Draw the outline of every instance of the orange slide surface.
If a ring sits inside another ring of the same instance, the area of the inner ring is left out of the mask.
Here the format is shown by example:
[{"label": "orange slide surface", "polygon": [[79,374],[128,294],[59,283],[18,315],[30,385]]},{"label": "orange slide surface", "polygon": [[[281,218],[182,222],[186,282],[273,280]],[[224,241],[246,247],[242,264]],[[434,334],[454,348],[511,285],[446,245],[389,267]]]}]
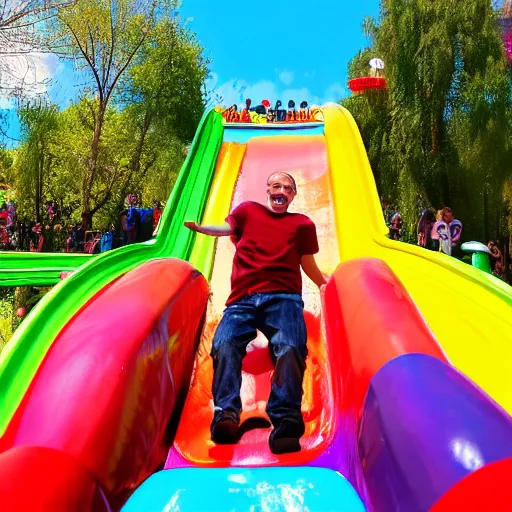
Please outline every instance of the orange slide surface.
[{"label": "orange slide surface", "polygon": [[[197,355],[195,372],[175,441],[165,467],[204,466],[240,466],[290,464],[304,464],[320,455],[333,437],[336,398],[329,392],[331,375],[339,373],[333,366],[337,361],[329,361],[321,320],[321,306],[320,295],[315,285],[303,276],[305,315],[308,333],[308,346],[309,354],[304,382],[303,412],[306,423],[306,433],[301,442],[303,450],[299,453],[276,456],[268,448],[269,429],[258,429],[247,432],[236,446],[217,446],[210,439],[209,428],[213,412],[211,387],[213,368],[210,353],[214,331],[220,320],[229,292],[234,246],[226,236],[218,240],[211,281],[212,296],[201,344]],[[299,211],[309,216],[316,223],[320,249],[317,260],[322,272],[331,273],[339,261],[332,200],[330,193],[325,137],[316,135],[290,136],[259,137],[249,140],[231,202],[231,210],[243,201],[266,202],[266,180],[269,174],[278,170],[292,172],[297,182],[299,192],[289,211]],[[260,334],[250,345],[243,366],[242,398],[243,408],[242,422],[249,417],[266,417],[265,408],[270,389],[272,366],[266,338]],[[277,232],[268,236],[280,236]]]}]

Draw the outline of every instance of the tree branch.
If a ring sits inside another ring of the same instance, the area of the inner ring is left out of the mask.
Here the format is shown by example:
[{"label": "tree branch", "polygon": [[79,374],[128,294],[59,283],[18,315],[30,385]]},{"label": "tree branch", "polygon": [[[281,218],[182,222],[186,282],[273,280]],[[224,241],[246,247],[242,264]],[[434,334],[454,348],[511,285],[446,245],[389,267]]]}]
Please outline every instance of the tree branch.
[{"label": "tree branch", "polygon": [[56,15],[54,14],[47,16],[39,19],[35,21],[29,22],[22,24],[17,24],[13,26],[8,25],[0,24],[0,31],[11,31],[23,28],[33,27],[36,23],[38,23],[51,19]]},{"label": "tree branch", "polygon": [[133,50],[126,61],[124,65],[118,72],[107,92],[107,102],[109,98],[110,98],[111,94],[115,87],[120,77],[128,67],[136,53],[141,46],[145,40],[147,36],[147,30],[144,35],[140,41]]},{"label": "tree branch", "polygon": [[71,26],[67,23],[65,23],[74,38],[79,49],[92,71],[96,82],[98,86],[98,91],[100,99],[102,103],[104,95],[99,76],[94,66],[85,50],[83,49],[77,36],[75,32]]},{"label": "tree branch", "polygon": [[[43,12],[47,12],[51,10],[58,10],[62,8],[69,7],[73,6],[78,0],[68,0],[52,5],[44,5],[41,7],[37,7],[23,11],[13,14],[9,18],[0,21],[0,27],[4,27],[11,26],[19,20],[29,16],[33,16],[39,14]],[[35,19],[34,24],[40,21]],[[16,26],[11,28],[17,28]]]},{"label": "tree branch", "polygon": [[[142,45],[147,37],[149,30],[149,26],[142,29],[143,31],[143,35],[139,42],[135,46],[133,50],[127,59],[124,65],[118,72],[111,85],[107,93],[106,99],[108,101],[120,77],[128,67],[136,53]],[[153,0],[152,5],[151,12],[147,18],[152,19],[157,4],[157,0]]]},{"label": "tree branch", "polygon": [[94,67],[96,66],[96,60],[95,47],[95,43],[92,34],[90,26],[89,25],[88,30],[89,39],[91,46],[91,52],[92,58],[91,56],[91,61]]},{"label": "tree branch", "polygon": [[109,59],[108,64],[106,68],[106,72],[105,83],[106,85],[110,76],[110,72],[112,68],[113,54],[114,56],[115,46],[115,37],[114,32],[115,34],[112,12],[112,1],[110,0],[110,16],[111,38],[111,45]]},{"label": "tree branch", "polygon": [[112,188],[117,178],[118,174],[117,172],[114,172],[110,181],[108,184],[103,197],[90,211],[91,216],[93,215],[100,209],[105,205],[112,196]]}]

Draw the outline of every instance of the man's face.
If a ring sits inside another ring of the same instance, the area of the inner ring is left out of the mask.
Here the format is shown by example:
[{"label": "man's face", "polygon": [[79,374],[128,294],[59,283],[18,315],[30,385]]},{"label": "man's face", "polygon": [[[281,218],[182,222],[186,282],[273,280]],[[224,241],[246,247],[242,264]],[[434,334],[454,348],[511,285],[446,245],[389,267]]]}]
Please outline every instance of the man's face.
[{"label": "man's face", "polygon": [[444,220],[446,223],[450,223],[453,219],[453,217],[452,212],[445,212],[444,216]]},{"label": "man's face", "polygon": [[295,188],[293,183],[287,175],[276,173],[270,177],[267,190],[268,196],[268,205],[271,210],[277,213],[283,213],[287,211],[289,205],[293,200],[296,194]]}]

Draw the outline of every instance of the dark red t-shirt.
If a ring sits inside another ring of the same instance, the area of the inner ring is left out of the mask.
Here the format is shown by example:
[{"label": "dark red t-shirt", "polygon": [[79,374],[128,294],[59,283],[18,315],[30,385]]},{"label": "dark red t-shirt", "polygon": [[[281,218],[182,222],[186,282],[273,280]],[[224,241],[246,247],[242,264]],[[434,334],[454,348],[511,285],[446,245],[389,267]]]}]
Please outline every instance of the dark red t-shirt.
[{"label": "dark red t-shirt", "polygon": [[227,301],[228,305],[248,294],[268,292],[280,292],[302,294],[302,282],[300,268],[300,260],[303,255],[314,254],[319,251],[315,224],[305,215],[293,213],[276,214],[261,204],[253,202],[243,202],[225,219],[235,232],[231,238],[236,248],[231,279],[231,293]]}]

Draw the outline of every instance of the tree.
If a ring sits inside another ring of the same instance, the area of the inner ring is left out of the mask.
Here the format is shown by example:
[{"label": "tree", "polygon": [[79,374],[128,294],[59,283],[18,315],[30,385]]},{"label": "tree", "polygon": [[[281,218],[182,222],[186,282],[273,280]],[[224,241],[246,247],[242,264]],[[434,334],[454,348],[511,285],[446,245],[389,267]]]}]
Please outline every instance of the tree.
[{"label": "tree", "polygon": [[[74,210],[72,221],[86,220],[86,229],[95,215],[96,227],[107,228],[116,220],[128,192],[136,192],[147,207],[154,200],[165,201],[185,155],[185,144],[191,140],[204,108],[203,86],[208,71],[202,48],[191,33],[181,25],[176,12],[161,1],[156,14],[156,3],[129,0],[78,0],[72,7],[60,13],[53,26],[54,44],[67,56],[75,57],[79,65],[90,72],[92,87],[85,89],[77,102],[57,114],[57,124],[44,141],[44,145],[33,145],[26,129],[24,141],[17,151],[16,179],[28,183],[31,176],[27,162],[37,161],[44,154],[44,199],[55,201]],[[41,204],[42,196],[25,187],[27,192],[20,210],[27,215],[35,215],[36,203]],[[153,18],[149,22],[144,13]]]},{"label": "tree", "polygon": [[118,99],[120,105],[126,105],[125,112],[131,124],[130,137],[135,143],[129,158],[129,172],[125,174],[125,180],[122,190],[121,201],[126,195],[131,182],[136,179],[140,182],[156,164],[166,146],[182,153],[176,142],[180,141],[186,143],[191,141],[205,107],[205,100],[203,92],[204,83],[208,73],[208,62],[203,56],[203,49],[190,32],[181,25],[177,17],[169,17],[158,22],[151,34],[145,41],[124,78]]},{"label": "tree", "polygon": [[190,142],[194,136],[197,125],[203,113],[205,105],[204,84],[209,72],[208,68],[209,62],[203,55],[203,48],[192,33],[180,23],[180,19],[176,16],[163,19],[156,24],[151,34],[145,41],[131,67],[127,80],[123,83],[121,99],[141,108],[149,114],[151,120],[156,120],[162,126],[164,125],[184,142]]},{"label": "tree", "polygon": [[12,150],[6,150],[0,148],[0,183],[12,184],[13,177],[13,173],[12,169],[13,165],[13,159]]},{"label": "tree", "polygon": [[48,151],[51,140],[58,126],[57,109],[55,105],[45,105],[41,103],[33,106],[28,105],[20,109],[18,113],[21,123],[24,145],[19,151],[16,163],[17,169],[17,180],[16,187],[22,200],[33,206],[33,214],[38,222],[42,221],[44,201],[47,190],[50,171],[52,164],[52,154]]},{"label": "tree", "polygon": [[90,111],[93,121],[93,130],[85,172],[81,186],[81,198],[84,223],[86,227],[91,225],[93,215],[109,200],[111,192],[107,187],[103,196],[94,198],[91,194],[97,180],[101,140],[107,109],[120,79],[134,58],[156,22],[157,8],[157,0],[77,0],[76,4],[59,14],[59,22],[55,29],[57,43],[64,53],[73,58],[83,67],[88,70],[92,77],[94,100],[89,102]]},{"label": "tree", "polygon": [[[144,143],[141,162],[142,172],[135,174],[131,172],[131,155],[135,154],[138,143],[137,132],[138,118],[133,117],[131,108],[120,110],[112,106],[107,109],[102,134],[102,147],[99,155],[97,179],[91,192],[92,197],[103,197],[108,194],[109,198],[95,214],[95,228],[108,229],[112,223],[116,223],[127,192],[137,193],[146,206],[154,199],[166,201],[172,184],[184,158],[183,144],[175,137],[153,126]],[[51,163],[46,190],[48,200],[55,200],[61,205],[71,209],[73,222],[80,222],[81,186],[87,167],[93,123],[90,104],[91,99],[85,97],[58,114],[58,128],[50,139],[47,151],[51,156]]]},{"label": "tree", "polygon": [[[374,166],[378,166],[378,182],[382,183],[385,175],[396,183],[395,195],[408,228],[412,231],[420,206],[443,206],[449,203],[464,223],[466,236],[483,240],[498,237],[504,183],[509,175],[512,150],[509,134],[511,129],[511,83],[495,12],[489,0],[466,0],[462,5],[454,0],[383,0],[379,20],[366,20],[365,27],[371,38],[370,54],[383,58],[388,87],[386,105],[371,105],[366,99],[366,109],[359,109],[364,119],[356,119],[368,130],[363,132],[367,146],[376,148],[370,154]],[[378,108],[386,110],[375,114],[373,123],[369,120]]]}]

